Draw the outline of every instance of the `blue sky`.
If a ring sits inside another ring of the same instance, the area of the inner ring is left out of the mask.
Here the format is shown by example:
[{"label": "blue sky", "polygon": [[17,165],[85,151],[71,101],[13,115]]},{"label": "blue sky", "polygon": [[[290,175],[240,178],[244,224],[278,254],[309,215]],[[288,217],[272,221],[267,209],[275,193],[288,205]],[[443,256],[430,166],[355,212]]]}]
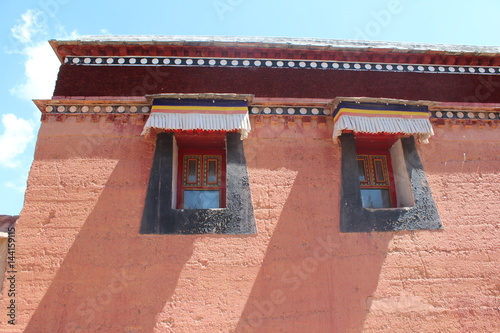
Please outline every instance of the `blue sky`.
[{"label": "blue sky", "polygon": [[30,99],[51,98],[59,62],[47,43],[48,39],[70,39],[85,35],[132,35],[136,34],[161,35],[269,36],[396,41],[423,43],[481,45],[500,46],[500,19],[500,1],[496,0],[380,0],[325,1],[263,0],[157,0],[153,1],[67,0],[25,0],[21,1],[2,1],[0,5],[0,96],[4,103],[0,113],[0,214],[19,214],[23,204],[27,176],[33,157],[40,114]]}]

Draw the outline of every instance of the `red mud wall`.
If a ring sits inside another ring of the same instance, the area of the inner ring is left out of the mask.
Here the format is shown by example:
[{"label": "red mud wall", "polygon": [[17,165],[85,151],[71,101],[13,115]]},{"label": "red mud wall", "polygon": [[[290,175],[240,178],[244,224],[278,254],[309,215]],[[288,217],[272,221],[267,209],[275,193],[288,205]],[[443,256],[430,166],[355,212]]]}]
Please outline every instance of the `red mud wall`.
[{"label": "red mud wall", "polygon": [[[500,185],[500,141],[497,129],[436,128],[437,133],[428,146],[418,146],[444,226],[444,230],[376,233],[339,234],[340,148],[331,141],[332,124],[253,124],[254,130],[244,144],[258,230],[257,235],[140,235],[139,230],[154,146],[139,136],[143,124],[127,124],[76,122],[75,117],[68,117],[66,122],[43,122],[39,135],[34,163],[30,172],[25,205],[16,226],[17,256],[17,326],[5,325],[6,316],[2,314],[0,332],[337,332],[492,332],[500,330],[499,312],[500,234],[498,225]],[[1,307],[6,308],[7,298],[4,291]]]}]

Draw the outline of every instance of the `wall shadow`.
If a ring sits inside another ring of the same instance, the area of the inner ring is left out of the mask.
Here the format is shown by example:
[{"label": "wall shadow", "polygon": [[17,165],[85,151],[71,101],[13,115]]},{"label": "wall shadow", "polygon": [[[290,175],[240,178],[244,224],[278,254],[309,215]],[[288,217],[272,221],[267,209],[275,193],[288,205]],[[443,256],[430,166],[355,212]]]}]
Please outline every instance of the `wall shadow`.
[{"label": "wall shadow", "polygon": [[[139,235],[139,229],[144,201],[143,194],[145,188],[129,188],[128,184],[123,182],[124,177],[130,177],[130,167],[120,159],[99,196],[97,202],[82,227],[67,254],[60,254],[64,259],[43,298],[37,307],[27,326],[25,332],[143,332],[152,332],[159,314],[175,290],[179,275],[186,262],[192,256],[194,236],[154,235]],[[57,261],[57,255],[51,254]]]},{"label": "wall shadow", "polygon": [[[339,193],[340,161],[335,156],[331,162],[330,170],[339,168],[330,174],[331,183],[325,183],[311,173],[309,163],[293,163],[297,175],[272,235],[259,272],[237,326],[236,332],[361,332],[370,306],[369,297],[373,295],[377,287],[382,266],[386,256],[392,233],[339,233]],[[259,167],[272,169],[272,165],[264,166]]]}]

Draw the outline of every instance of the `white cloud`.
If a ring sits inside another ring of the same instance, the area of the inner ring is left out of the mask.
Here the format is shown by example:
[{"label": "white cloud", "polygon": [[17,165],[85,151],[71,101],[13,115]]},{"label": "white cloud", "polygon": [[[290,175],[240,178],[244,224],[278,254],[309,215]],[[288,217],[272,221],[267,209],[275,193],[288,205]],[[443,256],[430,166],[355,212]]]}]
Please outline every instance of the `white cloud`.
[{"label": "white cloud", "polygon": [[22,43],[31,43],[34,36],[39,34],[43,34],[47,32],[47,25],[44,19],[45,17],[41,11],[34,9],[28,9],[25,13],[21,15],[21,23],[11,28],[11,32],[14,38]]},{"label": "white cloud", "polygon": [[23,52],[27,57],[25,64],[25,78],[23,83],[17,85],[10,89],[10,93],[20,98],[29,100],[34,99],[44,99],[51,98],[53,93],[55,83],[60,64],[50,45],[45,41],[24,48]]},{"label": "white cloud", "polygon": [[34,126],[28,121],[24,119],[16,117],[16,115],[11,113],[2,115],[2,124],[4,128],[2,134],[0,134],[0,166],[11,168],[19,167],[20,163],[17,159],[17,157],[24,153],[29,143],[34,140]]},{"label": "white cloud", "polygon": [[14,182],[8,181],[4,183],[4,184],[6,188],[10,188],[17,192],[22,193],[24,193],[26,189],[26,181],[24,178],[24,182],[21,186],[21,184],[15,184]]}]

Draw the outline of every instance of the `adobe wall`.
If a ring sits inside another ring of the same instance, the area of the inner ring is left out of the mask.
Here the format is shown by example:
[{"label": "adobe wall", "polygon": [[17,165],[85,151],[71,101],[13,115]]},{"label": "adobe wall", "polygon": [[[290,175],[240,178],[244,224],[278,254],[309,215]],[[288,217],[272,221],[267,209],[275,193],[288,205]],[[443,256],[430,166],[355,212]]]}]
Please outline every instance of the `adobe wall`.
[{"label": "adobe wall", "polygon": [[[25,205],[17,224],[17,326],[5,325],[5,315],[1,315],[1,332],[278,332],[474,332],[491,332],[500,330],[498,277],[500,273],[500,234],[498,226],[500,183],[500,139],[497,128],[436,128],[436,134],[429,145],[419,145],[419,150],[443,224],[444,230],[376,233],[339,234],[340,148],[331,141],[332,124],[318,125],[252,123],[254,130],[244,144],[258,231],[257,235],[139,235],[139,229],[154,149],[153,144],[139,136],[143,124],[108,123],[77,122],[75,117],[68,117],[65,122],[42,122],[28,184]],[[5,309],[7,298],[4,291],[1,306]]]}]

